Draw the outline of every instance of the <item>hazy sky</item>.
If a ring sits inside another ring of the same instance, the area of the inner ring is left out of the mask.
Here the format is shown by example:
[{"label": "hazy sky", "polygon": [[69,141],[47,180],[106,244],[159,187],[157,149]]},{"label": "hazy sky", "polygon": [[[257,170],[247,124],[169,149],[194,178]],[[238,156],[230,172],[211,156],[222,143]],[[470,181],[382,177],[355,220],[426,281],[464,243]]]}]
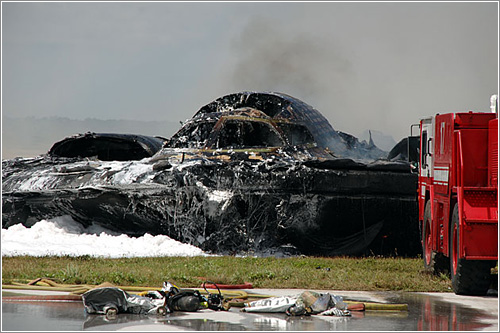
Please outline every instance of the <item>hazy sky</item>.
[{"label": "hazy sky", "polygon": [[182,121],[188,119],[203,105],[223,95],[244,90],[283,92],[303,100],[324,114],[335,129],[357,135],[366,129],[379,130],[391,135],[398,141],[409,133],[410,125],[429,115],[454,111],[480,110],[489,111],[489,96],[498,91],[498,2],[442,3],[360,3],[186,3],[152,2],[146,3],[2,2],[2,116],[22,116],[146,120],[163,120]]}]

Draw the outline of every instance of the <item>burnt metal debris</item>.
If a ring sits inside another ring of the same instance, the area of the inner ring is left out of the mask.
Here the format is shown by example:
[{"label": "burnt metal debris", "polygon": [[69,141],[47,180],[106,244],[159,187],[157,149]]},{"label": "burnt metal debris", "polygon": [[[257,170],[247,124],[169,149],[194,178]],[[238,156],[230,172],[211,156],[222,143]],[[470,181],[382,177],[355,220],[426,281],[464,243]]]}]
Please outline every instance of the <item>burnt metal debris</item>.
[{"label": "burnt metal debris", "polygon": [[[48,153],[34,158],[19,158],[2,161],[2,228],[19,223],[29,226],[41,219],[68,214],[85,226],[95,223],[132,236],[163,234],[210,252],[222,254],[283,252],[319,255],[399,254],[412,256],[420,252],[420,243],[416,220],[417,212],[416,193],[417,175],[411,172],[410,162],[396,158],[387,159],[387,154],[370,142],[361,142],[353,136],[335,130],[321,113],[298,99],[278,93],[242,92],[222,97],[204,106],[169,139],[117,134],[87,134],[68,138],[54,145]],[[122,158],[131,146],[129,158]]]},{"label": "burnt metal debris", "polygon": [[89,158],[94,157],[103,161],[117,161],[140,160],[144,158],[153,156],[163,145],[165,138],[131,134],[101,133],[95,133],[90,132],[83,134],[79,134],[68,137],[54,144],[49,151],[48,155],[56,157],[70,157]]}]

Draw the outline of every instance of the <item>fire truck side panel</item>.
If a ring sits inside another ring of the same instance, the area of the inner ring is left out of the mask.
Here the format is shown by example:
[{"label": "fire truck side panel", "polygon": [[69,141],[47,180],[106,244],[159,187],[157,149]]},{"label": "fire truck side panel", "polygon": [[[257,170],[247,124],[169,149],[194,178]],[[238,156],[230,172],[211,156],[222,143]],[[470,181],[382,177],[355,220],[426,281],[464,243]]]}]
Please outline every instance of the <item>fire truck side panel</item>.
[{"label": "fire truck side panel", "polygon": [[450,195],[450,188],[449,183],[451,167],[453,155],[453,136],[454,114],[436,115],[435,139],[434,160],[434,185],[436,193],[444,195]]},{"label": "fire truck side panel", "polygon": [[497,193],[495,189],[481,188],[466,188],[461,191],[460,196],[462,196],[462,216],[461,220],[462,226],[462,230],[461,237],[463,246],[458,257],[474,260],[497,260],[498,242],[498,226],[497,219],[498,215],[497,200]]},{"label": "fire truck side panel", "polygon": [[444,240],[447,239],[449,230],[448,215],[450,209],[449,200],[445,197],[441,195],[434,192],[433,206],[432,223],[432,234],[434,235],[432,238],[432,251],[438,252],[447,253],[448,247],[448,242]]},{"label": "fire truck side panel", "polygon": [[484,129],[460,129],[456,131],[457,145],[456,153],[457,161],[457,173],[456,186],[477,187],[488,187],[488,159],[487,155],[488,151],[488,131]]},{"label": "fire truck side panel", "polygon": [[459,257],[471,260],[496,260],[498,244],[497,210],[497,193],[495,189],[490,187],[488,167],[489,160],[488,156],[490,152],[488,122],[495,116],[492,114],[457,114],[455,122],[455,144],[454,155],[455,173],[452,183],[458,196],[460,228],[460,241],[462,245],[459,250]]},{"label": "fire truck side panel", "polygon": [[434,192],[433,207],[433,240],[435,244],[433,244],[433,250],[437,252],[448,253],[448,243],[449,223],[451,188],[450,182],[452,169],[453,147],[454,114],[444,114],[435,116],[435,122],[434,163],[434,169],[433,188]]}]

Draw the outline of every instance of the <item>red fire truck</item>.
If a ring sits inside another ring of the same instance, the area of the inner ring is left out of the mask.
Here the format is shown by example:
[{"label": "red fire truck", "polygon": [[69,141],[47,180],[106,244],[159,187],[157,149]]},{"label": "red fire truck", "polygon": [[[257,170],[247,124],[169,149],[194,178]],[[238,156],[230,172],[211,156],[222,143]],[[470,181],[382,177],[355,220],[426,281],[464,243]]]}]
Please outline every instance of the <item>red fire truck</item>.
[{"label": "red fire truck", "polygon": [[420,121],[420,151],[418,196],[420,225],[424,264],[425,268],[434,273],[450,271],[453,289],[456,294],[485,295],[491,283],[491,268],[497,264],[498,256],[498,125],[497,112],[498,108],[497,95],[491,97],[492,112],[477,112],[438,114]]}]

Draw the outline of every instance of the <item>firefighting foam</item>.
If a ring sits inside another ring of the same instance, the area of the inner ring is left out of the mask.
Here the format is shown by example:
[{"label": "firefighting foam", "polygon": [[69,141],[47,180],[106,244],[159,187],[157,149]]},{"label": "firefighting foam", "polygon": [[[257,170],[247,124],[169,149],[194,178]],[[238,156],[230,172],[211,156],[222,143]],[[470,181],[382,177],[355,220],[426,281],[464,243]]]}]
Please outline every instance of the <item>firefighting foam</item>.
[{"label": "firefighting foam", "polygon": [[147,234],[140,237],[132,237],[111,231],[97,225],[93,225],[86,228],[76,222],[69,216],[63,216],[52,219],[38,221],[30,229],[19,223],[1,231],[2,256],[83,256],[117,258],[171,256],[204,256],[208,255],[198,248],[191,245],[181,243],[163,235],[154,236]]}]

